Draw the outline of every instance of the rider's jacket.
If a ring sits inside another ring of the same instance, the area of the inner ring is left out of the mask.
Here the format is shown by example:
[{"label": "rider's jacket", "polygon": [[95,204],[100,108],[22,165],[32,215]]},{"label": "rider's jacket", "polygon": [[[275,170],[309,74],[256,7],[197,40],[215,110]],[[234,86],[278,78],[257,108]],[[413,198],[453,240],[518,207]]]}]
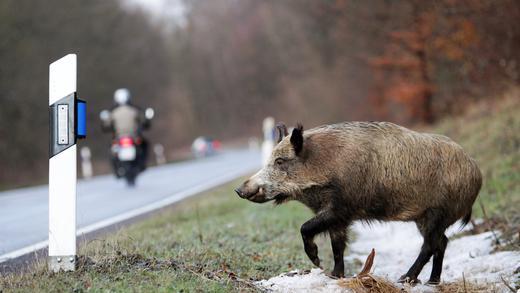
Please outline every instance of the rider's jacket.
[{"label": "rider's jacket", "polygon": [[127,105],[120,105],[113,108],[110,113],[110,117],[109,122],[114,132],[115,137],[127,136],[136,137],[140,136],[143,124],[145,123],[145,119],[143,111],[136,106],[125,104]]}]

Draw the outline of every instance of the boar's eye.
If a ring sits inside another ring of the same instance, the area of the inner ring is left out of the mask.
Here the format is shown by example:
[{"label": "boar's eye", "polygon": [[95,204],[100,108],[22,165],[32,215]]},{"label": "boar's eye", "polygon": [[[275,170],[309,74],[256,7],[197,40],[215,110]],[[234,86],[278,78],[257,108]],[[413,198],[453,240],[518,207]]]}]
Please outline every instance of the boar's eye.
[{"label": "boar's eye", "polygon": [[275,164],[279,166],[283,164],[285,161],[285,160],[281,158],[277,158],[275,161]]}]

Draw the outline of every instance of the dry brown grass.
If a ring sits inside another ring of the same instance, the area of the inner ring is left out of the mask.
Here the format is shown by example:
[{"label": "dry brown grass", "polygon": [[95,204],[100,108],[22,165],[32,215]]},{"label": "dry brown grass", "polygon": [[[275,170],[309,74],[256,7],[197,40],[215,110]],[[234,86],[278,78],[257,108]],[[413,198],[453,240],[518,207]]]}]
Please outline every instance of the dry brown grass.
[{"label": "dry brown grass", "polygon": [[440,293],[481,293],[504,292],[499,290],[499,286],[492,284],[478,284],[465,281],[458,281],[460,282],[444,283],[436,287],[436,291]]},{"label": "dry brown grass", "polygon": [[[389,280],[368,274],[367,276],[361,277],[356,276],[352,278],[342,279],[338,281],[338,285],[342,287],[347,288],[356,293],[397,293],[412,292],[412,287],[409,285],[404,285],[402,288],[395,285]],[[484,293],[503,292],[504,289],[495,284],[478,284],[470,282],[458,281],[460,282],[443,283],[435,287],[429,287],[433,290],[427,292],[450,293]]]},{"label": "dry brown grass", "polygon": [[377,277],[371,274],[367,274],[363,276],[354,276],[356,277],[342,279],[338,281],[338,285],[342,287],[347,288],[351,290],[356,293],[395,293],[406,292],[405,290],[396,286],[392,282],[382,278]]},{"label": "dry brown grass", "polygon": [[347,288],[351,290],[356,293],[394,293],[403,292],[403,290],[395,285],[391,282],[385,279],[374,276],[370,272],[375,256],[375,251],[373,248],[366,260],[364,265],[360,273],[355,276],[351,278],[346,278],[338,280],[338,285],[342,287]]},{"label": "dry brown grass", "polygon": [[[412,292],[412,285],[408,284],[404,284],[403,286],[396,286],[393,282],[383,278],[372,275],[370,272],[375,256],[375,250],[373,248],[360,273],[351,278],[345,278],[338,280],[338,285],[341,287],[346,288],[355,293],[395,293]],[[436,287],[432,287],[428,292],[432,291],[442,293],[466,293],[503,292],[502,288],[495,284],[479,284],[468,282],[464,279],[458,282],[444,283]],[[511,288],[509,288],[514,293],[516,292]]]}]

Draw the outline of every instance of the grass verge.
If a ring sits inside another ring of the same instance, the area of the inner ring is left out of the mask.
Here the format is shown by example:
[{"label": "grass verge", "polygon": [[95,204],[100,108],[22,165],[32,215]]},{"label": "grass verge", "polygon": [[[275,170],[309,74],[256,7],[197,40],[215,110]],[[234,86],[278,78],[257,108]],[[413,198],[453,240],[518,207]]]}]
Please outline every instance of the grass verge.
[{"label": "grass verge", "polygon": [[[256,291],[251,285],[252,281],[268,278],[293,268],[306,269],[312,268],[303,251],[299,231],[300,225],[312,215],[302,204],[291,203],[275,208],[272,204],[260,205],[239,199],[232,190],[238,184],[239,180],[188,200],[153,217],[109,236],[88,242],[80,248],[80,264],[77,272],[53,274],[47,271],[44,264],[37,264],[32,274],[14,274],[0,277],[0,290],[27,292],[57,291],[92,292],[104,291],[127,292],[131,291],[152,292],[205,292]],[[333,264],[330,249],[322,249],[321,255],[327,268]],[[321,238],[319,247],[328,247]]]}]

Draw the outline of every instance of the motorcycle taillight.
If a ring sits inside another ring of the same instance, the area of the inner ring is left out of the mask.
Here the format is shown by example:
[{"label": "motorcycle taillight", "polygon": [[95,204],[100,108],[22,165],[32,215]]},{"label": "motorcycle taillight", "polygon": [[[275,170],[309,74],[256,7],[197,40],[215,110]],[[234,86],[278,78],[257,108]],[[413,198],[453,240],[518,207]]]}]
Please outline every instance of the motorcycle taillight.
[{"label": "motorcycle taillight", "polygon": [[130,137],[121,137],[119,140],[119,145],[123,147],[131,146],[135,143],[133,143],[133,139]]}]

